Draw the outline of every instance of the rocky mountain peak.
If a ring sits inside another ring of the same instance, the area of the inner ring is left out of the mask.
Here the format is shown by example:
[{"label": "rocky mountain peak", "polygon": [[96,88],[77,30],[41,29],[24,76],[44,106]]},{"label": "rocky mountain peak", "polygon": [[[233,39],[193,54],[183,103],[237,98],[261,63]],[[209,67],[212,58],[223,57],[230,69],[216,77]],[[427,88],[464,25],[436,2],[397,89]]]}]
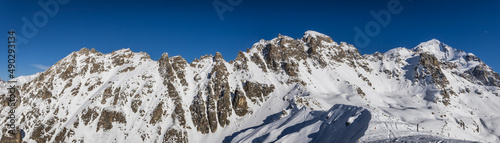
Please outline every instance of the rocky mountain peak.
[{"label": "rocky mountain peak", "polygon": [[80,50],[76,52],[76,54],[81,55],[89,56],[87,55],[91,54],[98,54],[102,55],[103,54],[97,51],[97,50],[93,48],[89,50],[88,48],[84,47],[80,49]]},{"label": "rocky mountain peak", "polygon": [[308,37],[315,38],[328,38],[330,37],[326,35],[318,32],[316,31],[310,30],[306,30],[308,31],[304,32],[304,34],[303,38],[310,38]]},{"label": "rocky mountain peak", "polygon": [[404,57],[408,57],[412,56],[415,52],[412,50],[406,48],[400,47],[396,48],[395,48],[388,51],[384,53],[384,56],[387,57],[391,58]]},{"label": "rocky mountain peak", "polygon": [[307,43],[311,43],[311,44],[316,46],[322,43],[320,42],[323,41],[329,43],[334,43],[334,42],[331,37],[330,37],[326,35],[315,31],[309,30],[305,32],[303,37],[302,38],[303,41]]},{"label": "rocky mountain peak", "polygon": [[161,55],[160,59],[168,59],[169,58],[169,54],[166,52],[165,52]]},{"label": "rocky mountain peak", "polygon": [[431,40],[424,42],[421,43],[414,48],[413,49],[414,51],[419,52],[428,52],[434,54],[450,51],[446,48],[445,44],[436,39],[431,39]]},{"label": "rocky mountain peak", "polygon": [[428,52],[428,53],[433,55],[441,61],[450,61],[459,59],[466,54],[465,52],[457,49],[455,49],[436,39],[432,39],[428,41],[420,43],[419,45],[412,49],[414,50],[414,51],[419,53]]},{"label": "rocky mountain peak", "polygon": [[494,86],[500,87],[500,77],[498,77],[498,73],[495,72],[488,66],[483,62],[478,57],[471,53],[467,53],[461,50],[455,49],[443,43],[436,39],[434,39],[424,42],[413,48],[413,51],[420,54],[425,53],[432,55],[438,59],[438,63],[440,64],[442,68],[447,68],[455,73],[471,82],[483,85]]},{"label": "rocky mountain peak", "polygon": [[426,47],[424,46],[437,45],[441,44],[443,43],[439,40],[435,38],[431,38],[433,39],[420,43],[417,47],[419,46],[423,46]]},{"label": "rocky mountain peak", "polygon": [[214,57],[214,62],[220,62],[224,61],[224,60],[221,53],[220,52],[216,52],[216,53]]},{"label": "rocky mountain peak", "polygon": [[88,49],[88,48],[84,47],[80,49],[77,53],[87,53],[91,51]]}]

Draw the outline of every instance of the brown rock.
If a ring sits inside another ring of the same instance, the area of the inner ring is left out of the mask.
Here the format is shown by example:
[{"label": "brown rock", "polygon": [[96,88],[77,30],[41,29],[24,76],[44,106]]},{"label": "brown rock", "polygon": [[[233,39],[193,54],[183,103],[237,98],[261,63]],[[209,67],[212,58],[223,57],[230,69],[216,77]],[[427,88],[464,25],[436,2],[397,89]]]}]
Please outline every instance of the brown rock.
[{"label": "brown rock", "polygon": [[243,116],[247,114],[248,110],[248,108],[245,96],[240,92],[237,89],[234,94],[233,103],[233,108],[235,111],[236,115],[241,116]]},{"label": "brown rock", "polygon": [[205,109],[205,105],[200,92],[198,95],[194,97],[193,102],[190,107],[190,108],[192,119],[193,122],[196,127],[197,131],[201,132],[203,134],[209,133],[210,129],[209,128],[207,117]]},{"label": "brown rock", "polygon": [[162,117],[163,117],[165,113],[164,114],[163,107],[163,102],[160,102],[156,107],[153,112],[151,116],[150,123],[151,124],[155,124],[160,122]]},{"label": "brown rock", "polygon": [[189,142],[187,133],[186,131],[182,131],[174,129],[169,129],[164,135],[163,139],[163,143],[187,143]]},{"label": "brown rock", "polygon": [[252,101],[252,102],[257,103],[257,100],[260,100],[260,102],[263,102],[265,97],[267,96],[274,91],[274,85],[269,86],[267,85],[261,84],[254,82],[246,81],[243,87],[247,97]]},{"label": "brown rock", "polygon": [[120,112],[114,111],[103,110],[99,119],[99,121],[97,125],[97,130],[98,132],[101,128],[102,129],[105,131],[110,129],[113,128],[113,122],[118,123],[126,124],[126,119],[124,114]]}]

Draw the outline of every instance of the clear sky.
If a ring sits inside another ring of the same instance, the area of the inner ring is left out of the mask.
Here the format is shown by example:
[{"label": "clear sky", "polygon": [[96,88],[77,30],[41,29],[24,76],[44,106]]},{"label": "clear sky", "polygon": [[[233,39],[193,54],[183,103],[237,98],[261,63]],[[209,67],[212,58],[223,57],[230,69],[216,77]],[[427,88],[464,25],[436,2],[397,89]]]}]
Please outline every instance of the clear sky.
[{"label": "clear sky", "polygon": [[[357,0],[348,1],[320,0],[183,0],[170,1],[132,0],[58,0],[0,0],[0,32],[5,32],[4,49],[7,49],[7,30],[14,29],[17,33],[17,75],[30,75],[44,70],[69,54],[84,47],[93,48],[103,53],[107,53],[124,48],[129,48],[135,52],[147,52],[154,60],[158,60],[162,53],[166,51],[170,55],[180,55],[189,61],[206,54],[214,54],[219,50],[227,61],[234,59],[238,51],[243,51],[262,39],[270,40],[280,34],[300,38],[306,30],[314,30],[330,36],[337,42],[343,41],[355,45],[362,54],[370,54],[377,51],[383,52],[396,47],[412,48],[422,42],[435,38],[455,48],[475,54],[498,72],[500,71],[500,1],[469,1],[463,0],[447,1],[425,0]],[[372,24],[371,30],[377,30],[372,26],[375,22],[381,27],[369,37],[370,43],[364,42],[356,43],[356,32],[353,28],[358,27],[366,33],[365,26]],[[398,12],[390,13],[390,21],[381,15],[386,25],[382,26],[370,12],[378,13],[389,10],[388,5],[396,4],[392,2],[399,2]],[[7,50],[2,50],[0,65],[0,78],[7,79]],[[37,3],[57,4],[57,8],[50,4],[47,11]],[[20,41],[23,36],[26,41]],[[217,8],[224,12],[217,12]]]}]

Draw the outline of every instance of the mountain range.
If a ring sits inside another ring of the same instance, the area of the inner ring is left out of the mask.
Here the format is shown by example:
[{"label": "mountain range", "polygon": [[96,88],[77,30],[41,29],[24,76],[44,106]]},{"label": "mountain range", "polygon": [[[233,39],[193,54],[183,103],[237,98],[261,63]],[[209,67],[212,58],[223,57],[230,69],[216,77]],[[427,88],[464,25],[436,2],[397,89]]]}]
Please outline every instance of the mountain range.
[{"label": "mountain range", "polygon": [[[34,75],[17,78],[18,88],[17,95],[19,102],[16,106],[16,124],[27,133],[22,141],[33,142],[318,142],[393,142],[416,141],[428,142],[459,141],[500,142],[500,75],[474,55],[451,47],[435,39],[422,43],[411,49],[397,48],[385,52],[361,55],[354,46],[344,42],[337,43],[328,36],[314,31],[306,31],[303,37],[296,39],[282,35],[270,40],[261,40],[245,51],[240,51],[234,60],[226,61],[220,53],[203,56],[189,63],[184,58],[163,53],[158,61],[152,60],[147,53],[122,49],[105,54],[93,49],[84,48],[70,54],[45,71]],[[2,97],[0,109],[0,124],[5,125],[10,108]],[[16,137],[8,135],[4,126],[0,142],[14,141]],[[0,96],[7,97],[6,83],[1,83]]]}]

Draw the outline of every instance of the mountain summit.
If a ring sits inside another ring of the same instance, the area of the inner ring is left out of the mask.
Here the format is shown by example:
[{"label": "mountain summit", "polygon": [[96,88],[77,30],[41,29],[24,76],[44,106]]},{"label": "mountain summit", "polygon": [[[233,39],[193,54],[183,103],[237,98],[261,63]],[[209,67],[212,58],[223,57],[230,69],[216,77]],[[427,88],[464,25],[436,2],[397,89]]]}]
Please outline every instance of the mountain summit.
[{"label": "mountain summit", "polygon": [[[500,142],[500,96],[500,76],[477,57],[470,53],[455,49],[435,39],[420,44],[412,49],[398,48],[382,53],[361,55],[354,46],[343,42],[337,43],[328,36],[314,31],[306,31],[302,38],[296,39],[282,35],[270,40],[261,40],[245,52],[240,51],[234,60],[226,61],[220,53],[202,56],[190,63],[180,56],[171,56],[164,52],[158,61],[152,60],[148,54],[124,49],[105,54],[92,49],[83,48],[70,54],[45,71],[19,82],[20,103],[16,105],[16,124],[27,133],[23,140],[29,142],[345,142],[368,141],[378,142],[405,141],[459,141]],[[0,142],[12,141],[15,137],[2,132]],[[5,119],[10,107],[2,103],[0,114]],[[1,88],[0,94],[7,94],[6,88]],[[3,125],[8,120],[0,120]]]},{"label": "mountain summit", "polygon": [[436,39],[433,39],[426,42],[424,42],[420,44],[412,50],[419,52],[428,52],[432,54],[437,58],[440,60],[447,60],[445,61],[455,60],[460,57],[465,55],[466,53],[463,51],[452,48]]}]

